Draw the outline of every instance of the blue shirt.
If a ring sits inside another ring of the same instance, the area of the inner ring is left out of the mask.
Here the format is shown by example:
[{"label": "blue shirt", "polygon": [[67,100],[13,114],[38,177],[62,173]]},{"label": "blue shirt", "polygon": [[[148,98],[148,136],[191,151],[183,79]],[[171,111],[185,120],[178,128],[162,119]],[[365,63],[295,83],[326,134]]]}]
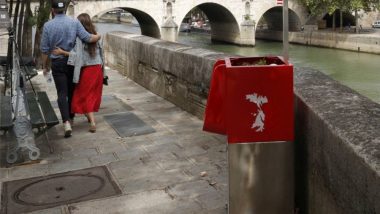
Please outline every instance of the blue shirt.
[{"label": "blue shirt", "polygon": [[43,31],[40,48],[41,52],[45,54],[49,54],[49,57],[53,59],[56,58],[63,58],[63,55],[55,55],[49,53],[57,47],[67,51],[71,51],[75,44],[76,38],[78,37],[85,42],[89,42],[91,38],[91,34],[87,32],[79,21],[79,20],[69,17],[64,14],[57,14],[54,19],[49,21],[44,24]]}]

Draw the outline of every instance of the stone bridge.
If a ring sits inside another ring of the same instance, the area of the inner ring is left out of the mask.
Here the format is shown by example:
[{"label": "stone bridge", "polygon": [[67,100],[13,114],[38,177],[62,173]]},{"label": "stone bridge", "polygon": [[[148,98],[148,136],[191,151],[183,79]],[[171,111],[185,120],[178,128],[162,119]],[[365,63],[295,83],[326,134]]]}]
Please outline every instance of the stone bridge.
[{"label": "stone bridge", "polygon": [[[80,0],[73,4],[69,5],[68,14],[76,16],[84,12],[90,14],[91,17],[100,16],[106,12],[120,8],[130,13],[136,18],[140,25],[142,34],[148,36],[162,39],[170,41],[176,41],[179,30],[179,26],[182,22],[187,14],[195,7],[199,8],[205,13],[209,20],[211,28],[211,39],[215,41],[220,41],[242,45],[255,45],[255,35],[256,27],[260,20],[264,21],[270,29],[282,30],[282,7],[278,6],[276,0],[195,0],[109,0]],[[307,16],[306,11],[294,0],[289,1],[289,29],[296,32],[305,23]]]}]

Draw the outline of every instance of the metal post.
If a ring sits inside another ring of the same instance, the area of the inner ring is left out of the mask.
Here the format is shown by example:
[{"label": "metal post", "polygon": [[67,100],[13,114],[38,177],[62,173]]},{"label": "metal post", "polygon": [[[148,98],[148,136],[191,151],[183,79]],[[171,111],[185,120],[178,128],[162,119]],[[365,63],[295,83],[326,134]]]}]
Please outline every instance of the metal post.
[{"label": "metal post", "polygon": [[283,54],[284,60],[288,65],[289,55],[289,34],[288,36],[289,26],[288,9],[288,0],[284,0],[283,3]]}]

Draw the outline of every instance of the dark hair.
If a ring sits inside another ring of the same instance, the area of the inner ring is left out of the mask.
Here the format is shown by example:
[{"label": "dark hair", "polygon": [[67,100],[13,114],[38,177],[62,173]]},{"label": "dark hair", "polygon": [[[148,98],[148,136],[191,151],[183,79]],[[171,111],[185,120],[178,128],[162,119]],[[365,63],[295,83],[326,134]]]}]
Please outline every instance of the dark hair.
[{"label": "dark hair", "polygon": [[[96,34],[97,34],[95,27],[92,22],[90,16],[86,13],[81,13],[77,18],[81,23],[86,30],[88,32],[95,35]],[[89,50],[87,50],[91,57],[94,57],[96,54],[96,47],[97,43],[88,43],[87,45],[88,49]]]}]

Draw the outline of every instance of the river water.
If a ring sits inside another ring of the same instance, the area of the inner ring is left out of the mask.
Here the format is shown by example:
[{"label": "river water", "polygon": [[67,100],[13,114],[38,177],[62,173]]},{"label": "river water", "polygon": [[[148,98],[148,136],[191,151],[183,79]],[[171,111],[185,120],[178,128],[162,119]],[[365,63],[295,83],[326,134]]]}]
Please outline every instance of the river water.
[{"label": "river water", "polygon": [[[380,55],[362,53],[333,49],[304,46],[290,44],[289,51],[290,62],[296,67],[311,67],[321,71],[347,86],[370,98],[374,101],[380,103]],[[190,33],[179,33],[178,42],[195,47],[199,47],[227,53],[236,54],[244,56],[253,56],[280,55],[282,52],[282,42],[277,42],[266,41],[260,40],[256,40],[256,47],[244,47],[226,44],[212,43],[208,34]],[[133,33],[140,34],[140,29],[138,25],[115,24],[103,23],[96,23],[98,31],[103,34],[110,31],[123,31]]]}]

